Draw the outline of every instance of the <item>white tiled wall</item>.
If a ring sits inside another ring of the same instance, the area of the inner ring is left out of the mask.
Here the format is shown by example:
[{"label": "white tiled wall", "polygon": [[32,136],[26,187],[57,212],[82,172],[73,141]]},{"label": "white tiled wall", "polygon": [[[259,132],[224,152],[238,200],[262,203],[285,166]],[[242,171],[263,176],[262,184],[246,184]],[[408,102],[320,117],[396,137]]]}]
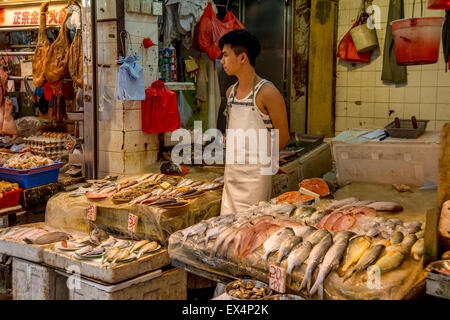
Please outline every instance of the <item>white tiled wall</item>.
[{"label": "white tiled wall", "polygon": [[[377,31],[379,46],[372,54],[371,63],[367,64],[361,63],[355,66],[339,59],[337,63],[336,82],[336,115],[335,122],[336,134],[348,129],[359,128],[382,128],[396,117],[403,118],[409,118],[414,114],[417,119],[430,120],[426,130],[440,130],[443,124],[450,121],[450,71],[446,73],[441,44],[439,62],[431,65],[407,66],[408,85],[384,84],[381,80],[381,75],[383,60],[382,56],[388,15],[388,8],[389,0],[374,0],[373,5],[379,6],[381,10],[381,29]],[[349,0],[339,0],[338,43],[352,26],[359,11],[361,1]],[[424,16],[444,16],[444,10],[430,10],[426,8],[427,1],[423,1],[424,7]],[[405,0],[405,18],[412,17],[412,0]],[[416,1],[416,17],[420,16],[420,1]]]},{"label": "white tiled wall", "polygon": [[[129,174],[141,172],[150,164],[156,161],[159,144],[158,135],[144,133],[141,129],[141,101],[116,101],[114,108],[108,121],[99,121],[99,154],[98,173],[100,177],[110,174]],[[131,34],[132,51],[139,54],[143,57],[139,62],[144,68],[144,79],[146,89],[157,79],[157,68],[158,62],[157,45],[147,49],[141,45],[144,37],[150,37],[154,43],[158,43],[157,30],[157,17],[148,15],[125,13],[125,29]],[[110,65],[110,68],[105,69],[105,83],[114,92],[115,88],[117,64],[117,27],[116,22],[102,22],[98,23],[97,35],[98,39],[98,63]],[[115,6],[112,0],[99,1],[97,14],[99,19],[115,18],[116,14]],[[130,47],[127,39],[126,50]]]}]

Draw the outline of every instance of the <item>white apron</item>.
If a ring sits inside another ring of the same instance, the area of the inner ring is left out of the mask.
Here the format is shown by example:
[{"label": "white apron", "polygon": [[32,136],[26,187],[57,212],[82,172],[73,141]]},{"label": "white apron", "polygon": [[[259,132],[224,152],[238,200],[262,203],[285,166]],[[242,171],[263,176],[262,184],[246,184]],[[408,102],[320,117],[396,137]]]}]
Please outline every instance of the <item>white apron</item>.
[{"label": "white apron", "polygon": [[[255,154],[255,150],[250,150],[248,141],[246,141],[245,146],[246,159],[245,164],[229,163],[225,163],[224,180],[224,186],[221,207],[221,215],[230,214],[235,214],[246,210],[252,205],[262,201],[270,200],[272,183],[272,175],[262,175],[260,169],[270,167],[270,165],[263,165],[259,160],[257,164],[249,164],[248,157]],[[267,149],[266,157],[271,155],[271,132],[273,126],[269,116],[261,112],[257,106],[255,101],[257,93],[264,83],[269,82],[263,79],[255,86],[253,90],[246,98],[239,100],[235,98],[237,83],[233,86],[232,91],[228,100],[228,120],[227,129],[256,129],[258,136],[258,142],[267,143],[266,151]],[[233,151],[236,159],[238,145],[235,142],[233,148],[227,132],[227,154]],[[256,149],[256,156],[259,156],[259,143]]]}]

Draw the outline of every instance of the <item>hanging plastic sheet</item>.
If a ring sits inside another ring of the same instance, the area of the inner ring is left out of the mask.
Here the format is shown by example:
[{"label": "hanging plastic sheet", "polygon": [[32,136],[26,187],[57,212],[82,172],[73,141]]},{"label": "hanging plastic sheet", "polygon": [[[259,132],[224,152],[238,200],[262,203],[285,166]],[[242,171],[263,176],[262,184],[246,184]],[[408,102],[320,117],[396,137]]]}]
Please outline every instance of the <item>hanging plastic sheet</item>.
[{"label": "hanging plastic sheet", "polygon": [[178,108],[180,116],[180,120],[182,127],[186,127],[189,121],[192,116],[192,110],[190,106],[187,102],[182,91],[181,90],[178,94]]},{"label": "hanging plastic sheet", "polygon": [[141,56],[138,54],[133,54],[135,55],[130,55],[125,58],[121,56],[117,62],[123,64],[116,70],[116,79],[115,98],[118,100],[145,100],[145,93],[144,80],[143,67],[135,61],[141,60]]},{"label": "hanging plastic sheet", "polygon": [[114,101],[112,97],[111,90],[110,88],[106,86],[106,72],[105,67],[100,67],[100,72],[99,70],[100,75],[99,92],[99,121],[108,121],[111,119],[111,115],[114,105]]}]

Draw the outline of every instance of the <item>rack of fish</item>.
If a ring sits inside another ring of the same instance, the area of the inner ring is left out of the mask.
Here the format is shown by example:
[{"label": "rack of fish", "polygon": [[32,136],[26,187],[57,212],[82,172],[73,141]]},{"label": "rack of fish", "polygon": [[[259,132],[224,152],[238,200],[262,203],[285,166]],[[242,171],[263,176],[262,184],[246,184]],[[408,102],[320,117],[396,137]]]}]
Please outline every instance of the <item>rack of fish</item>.
[{"label": "rack of fish", "polygon": [[1,239],[12,240],[32,245],[47,245],[54,244],[55,251],[63,252],[67,253],[80,260],[91,260],[107,267],[113,267],[118,264],[138,259],[150,253],[160,250],[161,246],[155,241],[146,240],[136,241],[125,239],[118,239],[109,235],[103,230],[95,227],[88,236],[80,237],[74,237],[69,233],[58,231],[51,231],[38,227],[19,227],[6,228],[0,235]]},{"label": "rack of fish", "polygon": [[89,186],[84,186],[72,191],[69,195],[73,197],[85,195],[89,199],[102,199],[111,198],[114,202],[125,203],[129,205],[144,204],[166,208],[175,208],[184,206],[189,204],[188,199],[196,198],[209,191],[221,190],[223,186],[223,176],[210,181],[196,181],[192,179],[185,179],[180,177],[153,173],[155,174],[148,174],[136,180],[124,180],[119,183],[111,181],[100,181]]},{"label": "rack of fish", "polygon": [[[289,204],[274,204],[262,202],[252,207],[244,213],[215,217],[170,235],[169,244],[169,254],[172,259],[177,257],[177,250],[185,248],[204,263],[214,268],[220,264],[219,260],[233,261],[244,268],[248,266],[263,268],[266,273],[271,264],[281,265],[286,268],[289,283],[293,280],[292,273],[304,265],[304,274],[299,287],[310,296],[317,294],[321,300],[324,295],[324,282],[331,272],[335,272],[344,281],[357,275],[363,282],[377,271],[382,277],[400,267],[406,259],[420,260],[424,252],[423,232],[417,223],[398,223],[389,219],[377,219],[369,209],[376,211],[372,208],[359,205],[343,208],[360,200],[334,202],[323,212],[310,207],[297,208]],[[336,219],[334,212],[356,216],[354,224],[343,224],[350,228],[346,231],[341,224],[326,224],[324,219]],[[373,232],[371,228],[378,228],[378,232]],[[366,211],[371,214],[365,216]]]}]

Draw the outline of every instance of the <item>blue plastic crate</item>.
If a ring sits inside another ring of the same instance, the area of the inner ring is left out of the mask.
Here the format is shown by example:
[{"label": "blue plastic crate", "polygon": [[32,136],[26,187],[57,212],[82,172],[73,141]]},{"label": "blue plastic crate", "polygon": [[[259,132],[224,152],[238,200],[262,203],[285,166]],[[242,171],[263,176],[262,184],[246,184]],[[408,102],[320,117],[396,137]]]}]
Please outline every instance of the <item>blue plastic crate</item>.
[{"label": "blue plastic crate", "polygon": [[20,174],[8,172],[0,172],[0,179],[3,180],[14,183],[18,183],[21,188],[30,188],[39,186],[51,183],[54,183],[58,181],[60,167],[55,167],[57,168],[52,168],[48,170],[31,173],[25,174]]}]

